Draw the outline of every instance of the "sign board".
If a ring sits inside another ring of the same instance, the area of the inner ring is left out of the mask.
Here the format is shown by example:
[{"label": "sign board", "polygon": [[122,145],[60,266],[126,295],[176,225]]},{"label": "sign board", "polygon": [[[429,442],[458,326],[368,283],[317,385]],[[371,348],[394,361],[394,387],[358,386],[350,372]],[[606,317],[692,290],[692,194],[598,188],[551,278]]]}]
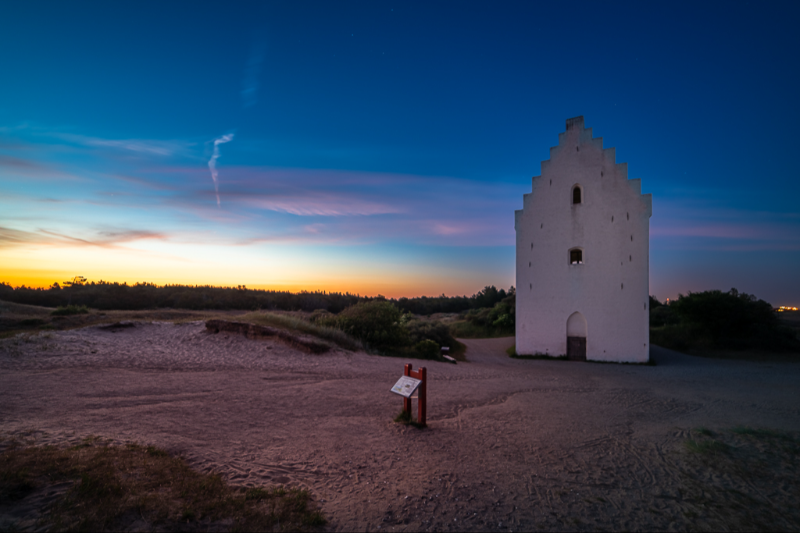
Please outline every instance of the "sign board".
[{"label": "sign board", "polygon": [[407,376],[402,376],[394,386],[392,387],[391,392],[398,394],[409,399],[422,382],[421,380]]}]

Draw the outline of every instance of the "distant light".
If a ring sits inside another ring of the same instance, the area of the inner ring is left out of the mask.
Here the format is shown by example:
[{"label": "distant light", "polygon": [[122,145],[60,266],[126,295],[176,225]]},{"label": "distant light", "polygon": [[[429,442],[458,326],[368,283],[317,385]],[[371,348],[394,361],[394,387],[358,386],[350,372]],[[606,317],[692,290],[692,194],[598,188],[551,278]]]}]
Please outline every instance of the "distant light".
[{"label": "distant light", "polygon": [[786,306],[780,306],[777,310],[778,312],[791,311],[797,311],[798,309],[798,307]]}]

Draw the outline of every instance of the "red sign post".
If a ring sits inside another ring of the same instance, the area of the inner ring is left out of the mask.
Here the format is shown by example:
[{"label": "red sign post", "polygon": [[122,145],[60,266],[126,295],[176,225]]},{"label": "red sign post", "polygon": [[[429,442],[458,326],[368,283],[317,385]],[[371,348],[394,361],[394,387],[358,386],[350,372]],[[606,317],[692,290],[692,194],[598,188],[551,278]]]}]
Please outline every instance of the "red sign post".
[{"label": "red sign post", "polygon": [[[415,371],[411,369],[413,368],[412,364],[406,364],[404,370],[404,375],[421,380],[421,383],[417,389],[418,397],[418,419],[417,421],[420,426],[426,426],[426,388],[427,384],[426,375],[426,368],[422,367]],[[408,412],[410,418],[412,407],[412,402],[411,398],[404,398],[403,410]]]}]

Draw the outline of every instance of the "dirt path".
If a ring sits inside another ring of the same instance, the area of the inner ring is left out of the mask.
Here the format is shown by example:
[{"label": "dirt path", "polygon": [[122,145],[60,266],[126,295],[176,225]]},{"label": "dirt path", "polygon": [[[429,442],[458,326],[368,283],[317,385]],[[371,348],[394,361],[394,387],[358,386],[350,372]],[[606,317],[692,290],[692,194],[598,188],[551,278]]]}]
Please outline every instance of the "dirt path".
[{"label": "dirt path", "polygon": [[[742,425],[800,432],[799,364],[768,364],[700,359],[653,347],[654,367],[511,359],[504,353],[514,339],[465,340],[469,362],[456,365],[429,362],[429,429],[419,430],[392,423],[402,400],[388,391],[407,361],[342,351],[310,356],[273,341],[252,341],[235,335],[206,333],[201,323],[179,324],[154,323],[114,333],[93,328],[55,333],[23,341],[19,338],[0,340],[0,428],[5,435],[26,435],[40,442],[62,442],[91,434],[160,446],[187,457],[198,469],[219,471],[236,484],[289,484],[310,487],[330,521],[330,530],[357,531],[593,529],[678,530],[729,527],[724,514],[705,508],[700,500],[687,498],[685,473],[705,472],[685,457],[683,445],[692,427],[722,429]],[[797,500],[796,486],[782,485],[763,497],[774,505]]]}]

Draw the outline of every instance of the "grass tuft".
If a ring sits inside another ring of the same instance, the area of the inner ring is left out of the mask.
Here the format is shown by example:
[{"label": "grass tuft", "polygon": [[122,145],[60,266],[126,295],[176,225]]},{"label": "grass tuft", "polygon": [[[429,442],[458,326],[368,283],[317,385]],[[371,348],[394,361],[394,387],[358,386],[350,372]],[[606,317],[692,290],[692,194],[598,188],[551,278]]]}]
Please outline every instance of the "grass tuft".
[{"label": "grass tuft", "polygon": [[409,425],[420,429],[428,427],[419,423],[413,416],[409,411],[401,410],[399,414],[394,418],[394,422],[399,423],[405,425]]},{"label": "grass tuft", "polygon": [[270,491],[260,487],[249,488],[245,493],[245,500],[249,501],[253,500],[258,501],[268,498],[271,494]]},{"label": "grass tuft", "polygon": [[692,439],[688,439],[685,444],[686,448],[688,451],[702,455],[715,455],[728,452],[730,448],[727,444],[716,440],[711,440],[697,441]]},{"label": "grass tuft", "polygon": [[22,500],[32,492],[54,484],[71,483],[71,487],[42,511],[41,527],[59,530],[115,530],[130,529],[132,521],[146,521],[145,529],[172,530],[177,529],[298,530],[326,524],[325,517],[316,509],[310,508],[311,496],[308,491],[295,488],[248,488],[228,486],[218,474],[202,474],[191,470],[182,459],[173,457],[157,447],[130,444],[123,446],[109,446],[96,437],[89,437],[71,448],[41,447],[21,447],[12,443],[0,455],[0,501]]},{"label": "grass tuft", "polygon": [[318,325],[302,319],[293,316],[270,312],[261,311],[257,312],[251,312],[236,318],[239,321],[260,325],[269,326],[292,330],[297,332],[306,334],[330,341],[345,349],[355,351],[364,350],[364,346],[362,342],[348,335],[340,329]]},{"label": "grass tuft", "polygon": [[513,336],[515,332],[513,328],[488,326],[480,325],[467,320],[452,322],[449,326],[451,335],[456,338],[463,338],[467,339],[478,338],[497,338]]},{"label": "grass tuft", "polygon": [[756,429],[745,426],[737,426],[732,429],[732,432],[740,435],[763,439],[769,438],[793,441],[794,440],[792,436],[785,432],[768,429]]},{"label": "grass tuft", "polygon": [[327,521],[324,516],[320,511],[314,511],[305,514],[303,520],[304,525],[311,526],[319,526],[326,525]]},{"label": "grass tuft", "polygon": [[89,309],[84,305],[79,306],[75,305],[70,305],[66,306],[60,306],[55,309],[50,315],[57,316],[65,316],[81,314],[89,314]]},{"label": "grass tuft", "polygon": [[691,431],[692,437],[683,442],[688,463],[680,469],[682,481],[680,491],[681,499],[690,509],[684,510],[685,516],[692,518],[702,517],[707,529],[725,531],[796,531],[800,522],[800,514],[794,504],[800,489],[797,458],[800,454],[800,440],[796,432],[755,429],[741,426],[729,429],[714,429],[698,428]]}]

